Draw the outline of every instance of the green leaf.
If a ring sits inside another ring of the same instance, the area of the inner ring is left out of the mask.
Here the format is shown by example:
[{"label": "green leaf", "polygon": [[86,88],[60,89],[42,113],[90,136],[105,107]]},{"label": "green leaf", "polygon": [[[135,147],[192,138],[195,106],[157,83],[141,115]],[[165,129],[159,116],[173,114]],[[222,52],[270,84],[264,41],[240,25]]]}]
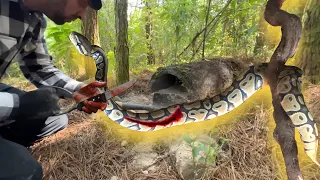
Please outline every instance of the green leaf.
[{"label": "green leaf", "polygon": [[247,30],[246,33],[249,37],[250,36],[254,33],[256,32],[256,26],[253,26]]},{"label": "green leaf", "polygon": [[230,142],[231,140],[227,138],[223,137],[220,137],[220,141],[223,146],[226,142]]},{"label": "green leaf", "polygon": [[202,151],[206,151],[207,147],[207,146],[200,142],[197,142],[198,146],[197,147]]},{"label": "green leaf", "polygon": [[205,157],[201,157],[197,160],[202,163],[206,163],[206,158]]},{"label": "green leaf", "polygon": [[184,135],[183,138],[183,140],[189,144],[190,144],[194,141],[193,140],[189,135]]},{"label": "green leaf", "polygon": [[236,8],[237,0],[233,0],[230,5],[231,7],[231,8],[235,9]]},{"label": "green leaf", "polygon": [[193,157],[197,157],[199,155],[200,149],[195,147],[195,148],[192,149],[192,151]]},{"label": "green leaf", "polygon": [[136,27],[134,30],[135,33],[140,33],[141,31],[140,27]]}]

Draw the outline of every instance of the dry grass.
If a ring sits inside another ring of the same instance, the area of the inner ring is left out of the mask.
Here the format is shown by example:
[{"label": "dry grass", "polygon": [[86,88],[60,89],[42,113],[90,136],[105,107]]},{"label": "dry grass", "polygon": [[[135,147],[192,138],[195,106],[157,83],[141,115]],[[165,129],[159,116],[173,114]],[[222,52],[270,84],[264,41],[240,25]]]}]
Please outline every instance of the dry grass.
[{"label": "dry grass", "polygon": [[[134,169],[129,163],[134,155],[131,144],[125,147],[121,146],[121,139],[113,134],[107,129],[96,123],[93,115],[89,116],[80,111],[74,111],[69,114],[70,121],[69,128],[53,135],[36,144],[33,148],[32,154],[43,166],[45,180],[76,179],[110,179],[115,176],[122,180],[145,180],[149,179],[166,180],[176,180],[180,179],[174,165],[174,157],[168,156],[160,160],[155,164],[157,168],[148,172]],[[278,175],[276,166],[276,162],[272,161],[272,155],[267,146],[267,142],[268,134],[273,133],[268,128],[267,120],[269,120],[262,107],[252,109],[251,113],[246,114],[234,124],[219,129],[218,135],[226,137],[231,140],[226,149],[231,150],[231,155],[227,158],[220,158],[217,162],[217,166],[209,168],[205,174],[204,179],[209,180],[269,180],[281,179]],[[306,100],[308,106],[319,126],[320,118],[320,86],[313,85],[308,87],[304,93]],[[306,179],[310,179],[314,180],[319,178],[319,170],[314,171],[311,167],[302,167],[304,175],[307,173]],[[157,144],[159,147],[156,152],[161,155],[169,150],[161,144]],[[26,85],[19,83],[19,87]]]},{"label": "dry grass", "polygon": [[231,180],[257,180],[261,179],[266,180],[277,179],[277,174],[272,162],[271,153],[268,149],[267,144],[267,136],[268,132],[267,121],[268,118],[262,107],[260,108],[254,108],[251,113],[247,114],[236,123],[220,130],[219,135],[220,136],[226,137],[232,141],[228,145],[231,152],[231,157],[222,159],[217,162],[218,163],[217,167],[209,169],[204,179]]},{"label": "dry grass", "polygon": [[75,123],[67,130],[62,131],[46,139],[34,146],[32,153],[35,158],[42,164],[44,171],[44,179],[77,179],[81,180],[94,179],[111,179],[112,176],[116,176],[120,179],[176,179],[177,175],[172,169],[172,164],[170,158],[160,162],[159,169],[151,173],[146,174],[142,171],[138,171],[134,169],[129,164],[134,154],[130,147],[122,147],[120,140],[115,138],[92,120],[89,120],[81,123]]},{"label": "dry grass", "polygon": [[107,179],[117,174],[121,174],[120,170],[125,168],[125,162],[130,155],[130,152],[121,147],[120,144],[109,136],[107,140],[104,136],[102,129],[97,127],[92,121],[88,121],[75,125],[66,131],[56,134],[52,139],[37,145],[33,153],[34,155],[43,166],[45,175],[43,179]]},{"label": "dry grass", "polygon": [[[74,123],[66,130],[60,132],[44,140],[35,146],[32,153],[43,166],[45,174],[44,179],[109,179],[113,176],[117,176],[120,179],[126,180],[133,179],[137,180],[158,179],[180,179],[174,166],[174,157],[169,156],[162,159],[155,164],[158,168],[153,171],[146,172],[141,170],[137,170],[128,164],[134,155],[131,144],[126,147],[121,147],[121,139],[115,137],[92,120],[88,120],[82,122]],[[232,153],[231,158],[223,159],[218,160],[216,167],[208,169],[205,179],[223,179],[228,180],[235,179],[239,180],[244,179],[276,179],[276,173],[273,168],[273,163],[271,160],[271,154],[267,149],[266,141],[267,131],[266,117],[261,108],[259,108],[240,120],[235,124],[224,129],[218,134],[232,140],[228,147]],[[168,151],[167,147],[157,144],[162,148],[158,148],[157,153],[161,155]]]}]

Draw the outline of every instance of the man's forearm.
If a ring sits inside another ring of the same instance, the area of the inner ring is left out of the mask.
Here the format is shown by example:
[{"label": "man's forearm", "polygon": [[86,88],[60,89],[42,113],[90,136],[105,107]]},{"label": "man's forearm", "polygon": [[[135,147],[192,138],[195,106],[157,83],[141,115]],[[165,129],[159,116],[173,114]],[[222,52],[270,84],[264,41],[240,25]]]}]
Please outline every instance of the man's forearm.
[{"label": "man's forearm", "polygon": [[[35,53],[31,53],[36,55],[31,56],[25,56],[23,60],[19,61],[20,63],[21,69],[26,78],[33,84],[37,87],[44,86],[56,86],[64,88],[72,92],[77,91],[80,87],[84,85],[85,84],[81,82],[71,78],[64,73],[60,70],[55,67],[50,61],[50,56],[48,55],[39,54]],[[33,66],[33,64],[37,64],[37,66]],[[34,57],[38,57],[35,60]]]}]

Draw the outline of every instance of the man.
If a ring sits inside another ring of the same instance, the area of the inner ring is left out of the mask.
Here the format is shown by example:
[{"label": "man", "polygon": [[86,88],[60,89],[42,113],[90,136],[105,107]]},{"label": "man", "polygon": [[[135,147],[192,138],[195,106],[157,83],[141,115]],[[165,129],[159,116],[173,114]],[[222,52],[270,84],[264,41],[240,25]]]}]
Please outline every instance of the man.
[{"label": "man", "polygon": [[[73,92],[87,85],[69,77],[55,67],[52,63],[51,57],[48,53],[44,38],[44,32],[46,25],[45,15],[58,25],[78,19],[84,19],[86,8],[100,9],[102,5],[100,0],[0,0],[0,79],[12,61],[18,61],[21,70],[26,78],[38,88],[37,90],[26,92],[5,84],[0,83],[0,179],[38,179],[42,179],[42,167],[30,154],[26,147],[30,146],[36,141],[66,128],[68,120],[66,115],[56,116],[50,115],[59,109],[57,102],[58,98],[57,94],[54,89],[46,88],[42,88],[45,86],[58,86]],[[85,105],[82,110],[88,113],[96,112],[100,109],[102,110],[106,107],[106,103],[89,102],[85,101]],[[107,83],[94,82],[88,85],[97,89],[96,87],[104,87]]]}]

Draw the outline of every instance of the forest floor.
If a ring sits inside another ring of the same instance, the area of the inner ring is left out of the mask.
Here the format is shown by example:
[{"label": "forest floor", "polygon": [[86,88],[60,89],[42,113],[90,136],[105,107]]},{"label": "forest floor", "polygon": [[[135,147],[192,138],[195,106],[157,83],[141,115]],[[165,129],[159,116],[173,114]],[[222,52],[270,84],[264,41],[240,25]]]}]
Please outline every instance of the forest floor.
[{"label": "forest floor", "polygon": [[[31,152],[34,157],[42,164],[44,172],[44,179],[48,180],[87,179],[94,180],[98,179],[123,180],[144,180],[159,179],[168,180],[181,179],[175,167],[174,157],[167,156],[157,162],[158,169],[154,171],[147,171],[137,170],[127,164],[132,160],[134,153],[132,150],[134,144],[129,143],[125,145],[126,141],[114,133],[110,127],[104,126],[96,120],[96,114],[89,115],[78,111],[74,111],[68,114],[70,127],[44,139],[33,146]],[[216,166],[208,168],[203,179],[234,180],[248,179],[253,180],[261,179],[265,180],[284,179],[277,171],[279,167],[272,156],[272,151],[268,146],[268,139],[273,130],[265,119],[270,119],[262,106],[258,106],[243,114],[238,122],[228,126],[228,128],[224,131],[218,133],[232,140],[228,145],[233,155],[227,160],[217,160]],[[143,101],[147,104],[151,97],[147,87],[151,72],[145,71],[140,78],[134,89],[133,89],[126,95],[127,101],[134,102],[139,102]],[[320,86],[316,85],[312,85],[307,88],[304,93],[307,104],[319,125],[320,119]],[[168,146],[164,143],[154,144],[156,151],[160,154],[167,150]],[[19,81],[20,84],[14,82],[14,86],[29,90],[34,88],[28,83]],[[320,172],[318,167],[318,171],[312,174],[319,174],[312,176],[305,174],[307,179],[320,179]],[[311,172],[306,170],[304,173]]]}]

